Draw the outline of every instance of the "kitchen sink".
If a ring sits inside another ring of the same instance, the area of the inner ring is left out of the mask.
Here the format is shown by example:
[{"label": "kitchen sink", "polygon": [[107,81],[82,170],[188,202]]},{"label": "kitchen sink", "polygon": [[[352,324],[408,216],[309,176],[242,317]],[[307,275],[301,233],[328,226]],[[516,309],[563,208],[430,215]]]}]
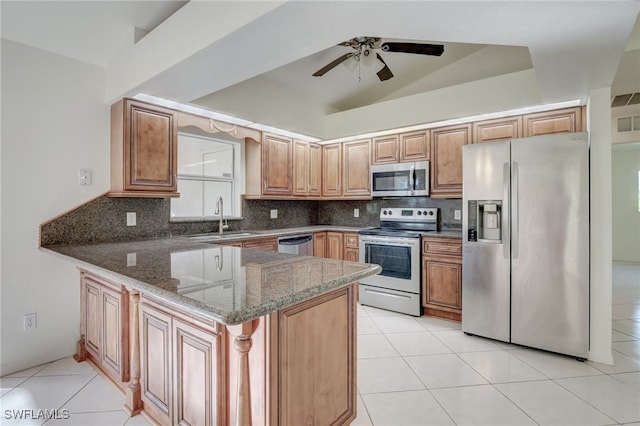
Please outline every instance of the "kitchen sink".
[{"label": "kitchen sink", "polygon": [[256,232],[239,232],[229,231],[231,232],[226,232],[222,235],[215,233],[199,234],[186,237],[188,239],[192,241],[208,241],[219,240],[229,238],[238,238],[248,236],[256,235]]}]

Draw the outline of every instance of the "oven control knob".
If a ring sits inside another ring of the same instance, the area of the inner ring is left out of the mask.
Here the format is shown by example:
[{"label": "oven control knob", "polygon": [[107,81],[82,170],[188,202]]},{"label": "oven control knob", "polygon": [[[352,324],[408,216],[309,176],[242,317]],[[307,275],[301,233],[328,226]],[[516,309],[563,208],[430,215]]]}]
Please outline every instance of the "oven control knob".
[{"label": "oven control knob", "polygon": [[[434,212],[433,211],[429,211],[429,215],[434,215]],[[426,215],[426,212],[425,213]]]},{"label": "oven control knob", "polygon": [[386,210],[383,210],[383,215],[387,215],[388,214]]},{"label": "oven control knob", "polygon": [[423,212],[419,211],[418,210],[417,215],[422,215],[422,213]]},{"label": "oven control knob", "polygon": [[393,213],[390,209],[388,212],[389,215],[392,215]]}]

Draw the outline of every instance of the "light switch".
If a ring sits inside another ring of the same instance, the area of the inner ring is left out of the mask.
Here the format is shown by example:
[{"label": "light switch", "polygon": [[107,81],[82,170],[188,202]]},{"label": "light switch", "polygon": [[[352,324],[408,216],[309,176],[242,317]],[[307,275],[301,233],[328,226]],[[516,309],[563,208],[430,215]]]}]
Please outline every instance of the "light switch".
[{"label": "light switch", "polygon": [[454,220],[461,220],[461,211],[459,210],[454,210]]},{"label": "light switch", "polygon": [[278,217],[278,210],[276,209],[271,209],[270,212],[270,218],[273,219],[277,219]]},{"label": "light switch", "polygon": [[360,217],[359,216],[359,210],[358,208],[354,208],[353,212],[353,216],[356,218]]},{"label": "light switch", "polygon": [[134,253],[127,253],[127,267],[133,267],[137,265],[137,255],[134,251]]}]

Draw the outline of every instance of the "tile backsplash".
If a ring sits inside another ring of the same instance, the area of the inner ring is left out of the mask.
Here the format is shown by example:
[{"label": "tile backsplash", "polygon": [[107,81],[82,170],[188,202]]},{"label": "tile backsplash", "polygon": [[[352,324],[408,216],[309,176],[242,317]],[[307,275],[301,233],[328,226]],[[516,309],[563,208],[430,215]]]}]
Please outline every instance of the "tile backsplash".
[{"label": "tile backsplash", "polygon": [[[173,236],[213,232],[217,232],[218,221],[170,221],[170,199],[124,198],[111,198],[103,195],[41,225],[40,230],[40,242],[42,246],[72,244],[87,244],[161,238]],[[243,219],[228,220],[229,230],[263,230],[320,225],[330,225],[364,227],[379,226],[379,209],[386,207],[440,207],[442,229],[461,229],[461,220],[454,220],[454,211],[462,208],[462,201],[458,199],[432,199],[428,197],[405,197],[403,198],[378,198],[371,200],[317,201],[309,200],[243,200]],[[126,226],[126,212],[136,212],[137,226]],[[272,210],[277,210],[277,218],[271,219]],[[359,217],[354,217],[354,209],[359,209]]]}]

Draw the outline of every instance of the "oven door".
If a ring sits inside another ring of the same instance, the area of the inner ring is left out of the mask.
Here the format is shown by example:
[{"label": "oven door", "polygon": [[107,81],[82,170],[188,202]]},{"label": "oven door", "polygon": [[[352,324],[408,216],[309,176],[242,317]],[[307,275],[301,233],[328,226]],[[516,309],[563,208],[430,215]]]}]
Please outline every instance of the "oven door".
[{"label": "oven door", "polygon": [[420,238],[407,238],[382,236],[360,235],[359,262],[378,264],[383,270],[377,275],[371,276],[361,279],[359,283],[406,292],[420,294]]}]

